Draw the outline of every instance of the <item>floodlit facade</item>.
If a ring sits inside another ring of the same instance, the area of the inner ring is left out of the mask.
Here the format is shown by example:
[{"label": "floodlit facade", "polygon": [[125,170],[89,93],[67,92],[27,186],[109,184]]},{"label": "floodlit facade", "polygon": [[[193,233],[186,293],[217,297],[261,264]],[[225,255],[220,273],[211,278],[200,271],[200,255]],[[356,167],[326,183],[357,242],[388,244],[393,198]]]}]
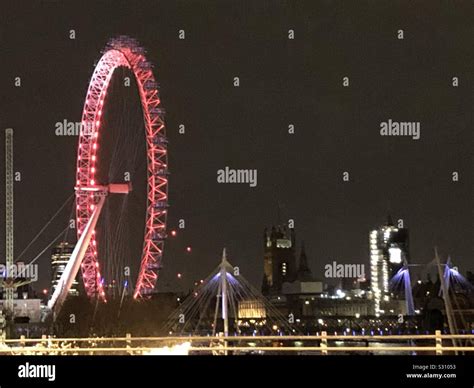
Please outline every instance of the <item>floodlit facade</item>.
[{"label": "floodlit facade", "polygon": [[371,231],[369,235],[370,267],[371,279],[370,288],[374,304],[374,309],[376,314],[380,314],[384,313],[383,304],[390,301],[389,279],[408,261],[408,230],[404,228],[398,228],[394,226],[390,217],[388,217],[387,224]]},{"label": "floodlit facade", "polygon": [[[56,288],[69,260],[74,249],[74,245],[70,244],[67,242],[61,242],[53,248],[52,252],[51,261],[52,274],[51,287],[51,295],[53,295]],[[77,296],[79,293],[78,287],[79,283],[77,277],[73,282],[71,287],[69,291],[69,295]]]},{"label": "floodlit facade", "polygon": [[266,309],[264,303],[260,300],[254,299],[256,300],[249,300],[239,301],[238,306],[238,318],[241,319],[266,319]]}]

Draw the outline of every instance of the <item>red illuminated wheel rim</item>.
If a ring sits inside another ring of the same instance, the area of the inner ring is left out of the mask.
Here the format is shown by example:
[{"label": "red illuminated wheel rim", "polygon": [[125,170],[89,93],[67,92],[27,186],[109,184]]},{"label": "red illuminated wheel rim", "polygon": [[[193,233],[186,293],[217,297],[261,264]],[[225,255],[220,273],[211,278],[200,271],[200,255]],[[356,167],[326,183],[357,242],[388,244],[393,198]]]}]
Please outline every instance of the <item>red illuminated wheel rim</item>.
[{"label": "red illuminated wheel rim", "polygon": [[[147,198],[144,239],[141,262],[133,298],[141,298],[153,292],[163,256],[168,202],[168,186],[167,143],[162,109],[160,105],[158,86],[152,71],[152,66],[145,56],[145,51],[135,40],[128,37],[120,37],[110,41],[103,52],[90,81],[82,115],[81,132],[79,139],[76,179],[76,215],[78,240],[91,216],[98,199],[96,195],[80,189],[96,185],[95,176],[99,167],[97,157],[100,147],[100,137],[103,109],[107,103],[106,96],[109,84],[116,68],[123,67],[130,69],[136,80],[142,108],[145,127],[147,162]],[[81,265],[82,276],[86,293],[90,297],[98,297],[105,301],[105,294],[99,265],[96,235],[94,232]]]}]

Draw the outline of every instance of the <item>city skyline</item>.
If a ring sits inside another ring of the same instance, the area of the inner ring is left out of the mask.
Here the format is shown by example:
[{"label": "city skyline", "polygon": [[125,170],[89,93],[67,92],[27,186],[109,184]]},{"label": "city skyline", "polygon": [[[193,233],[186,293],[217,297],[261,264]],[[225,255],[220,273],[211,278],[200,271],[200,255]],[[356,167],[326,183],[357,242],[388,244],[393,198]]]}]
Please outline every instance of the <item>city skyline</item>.
[{"label": "city skyline", "polygon": [[[325,383],[337,387],[399,385],[472,386],[474,345],[474,173],[474,0],[436,2],[400,0],[31,0],[2,3],[0,15],[0,123],[2,142],[0,149],[0,343],[0,387],[39,385],[145,385],[171,379],[183,385],[215,385],[216,378],[226,384],[230,377],[248,387],[281,384],[284,375],[292,385]],[[297,381],[306,371],[308,383]]]},{"label": "city skyline", "polygon": [[[4,35],[9,47],[9,59],[2,72],[3,107],[2,124],[15,129],[15,167],[23,176],[15,185],[16,254],[23,249],[73,190],[77,136],[56,136],[56,122],[77,122],[93,65],[108,38],[121,31],[141,40],[156,67],[166,114],[171,176],[169,228],[178,230],[178,236],[166,244],[161,286],[172,285],[178,272],[199,280],[213,265],[223,247],[255,284],[262,277],[260,237],[263,227],[284,219],[294,219],[298,242],[304,240],[315,273],[331,260],[368,262],[367,232],[382,223],[388,211],[403,220],[411,235],[411,254],[414,261],[427,264],[433,257],[434,245],[468,271],[473,254],[469,238],[472,222],[469,212],[473,184],[470,174],[471,106],[472,94],[468,85],[472,76],[473,60],[466,50],[465,36],[471,28],[468,17],[459,10],[456,30],[444,31],[444,39],[426,40],[434,25],[449,25],[442,16],[443,6],[430,8],[431,24],[420,23],[392,5],[378,4],[379,17],[363,15],[363,8],[351,7],[351,15],[342,15],[331,30],[327,21],[332,9],[321,4],[311,6],[274,5],[268,8],[268,22],[264,24],[261,10],[234,6],[229,9],[216,4],[213,29],[200,30],[193,20],[202,11],[194,4],[185,9],[166,1],[159,8],[167,13],[168,23],[158,23],[153,31],[144,27],[154,14],[125,17],[126,5],[110,10],[117,17],[104,25],[71,8],[41,2],[21,14],[25,25],[8,24]],[[218,184],[216,173],[226,167],[257,169],[258,186]],[[421,121],[421,138],[380,136],[380,123],[389,121]],[[50,231],[27,255],[32,258],[58,232]],[[441,65],[430,69],[428,63],[434,52]],[[32,190],[41,206],[29,207]],[[177,228],[180,218],[187,222],[183,232]],[[187,32],[186,39],[179,41],[180,27]],[[39,262],[44,267],[50,260],[46,253]],[[15,87],[15,76],[22,77],[22,87]],[[313,18],[307,22],[301,13],[306,10]],[[343,28],[356,28],[360,35],[351,34]],[[186,125],[186,135],[179,134],[180,124]],[[452,172],[459,172],[459,181],[453,183]],[[454,75],[460,79],[458,88],[452,85]],[[295,39],[289,40],[288,30],[295,30]],[[403,40],[397,36],[399,28],[406,32]],[[70,39],[69,30],[75,29],[76,39]],[[236,76],[241,80],[238,89],[233,83]],[[343,181],[343,172],[349,172],[349,181]],[[34,89],[34,104],[27,103]],[[242,15],[240,23],[227,23]],[[295,134],[289,134],[289,124],[294,126]],[[24,49],[29,47],[27,63]],[[39,277],[46,282],[43,270]],[[366,48],[369,39],[372,51]]]}]

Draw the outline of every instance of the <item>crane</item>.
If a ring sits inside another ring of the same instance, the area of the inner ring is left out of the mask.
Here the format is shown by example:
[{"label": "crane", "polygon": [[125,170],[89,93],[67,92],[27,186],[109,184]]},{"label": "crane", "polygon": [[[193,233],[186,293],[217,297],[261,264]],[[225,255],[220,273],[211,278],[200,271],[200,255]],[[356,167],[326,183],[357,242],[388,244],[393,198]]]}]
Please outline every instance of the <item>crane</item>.
[{"label": "crane", "polygon": [[5,268],[0,281],[0,285],[4,291],[4,313],[8,331],[9,324],[14,321],[14,295],[15,289],[30,282],[29,280],[16,279],[16,273],[13,269],[14,265],[14,209],[13,156],[13,129],[8,127],[5,131],[5,186],[6,214],[5,222],[6,236]]},{"label": "crane", "polygon": [[5,177],[6,209],[6,225],[5,223],[6,231],[6,275],[3,280],[4,298],[5,302],[4,306],[6,314],[12,317],[14,308],[13,304],[14,292],[14,279],[9,276],[10,269],[13,267],[14,259],[14,201],[13,178],[13,129],[8,127],[5,131]]}]

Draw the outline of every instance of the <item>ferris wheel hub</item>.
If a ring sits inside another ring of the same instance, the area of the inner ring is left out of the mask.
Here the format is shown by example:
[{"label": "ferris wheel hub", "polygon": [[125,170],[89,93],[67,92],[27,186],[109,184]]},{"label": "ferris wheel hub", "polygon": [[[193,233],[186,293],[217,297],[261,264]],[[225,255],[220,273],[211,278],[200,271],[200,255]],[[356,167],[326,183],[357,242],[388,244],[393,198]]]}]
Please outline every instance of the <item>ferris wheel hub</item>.
[{"label": "ferris wheel hub", "polygon": [[75,190],[79,192],[83,191],[84,192],[94,192],[99,194],[106,195],[109,193],[118,194],[127,194],[132,191],[132,185],[130,181],[126,183],[113,183],[106,185],[81,186],[75,186]]}]

